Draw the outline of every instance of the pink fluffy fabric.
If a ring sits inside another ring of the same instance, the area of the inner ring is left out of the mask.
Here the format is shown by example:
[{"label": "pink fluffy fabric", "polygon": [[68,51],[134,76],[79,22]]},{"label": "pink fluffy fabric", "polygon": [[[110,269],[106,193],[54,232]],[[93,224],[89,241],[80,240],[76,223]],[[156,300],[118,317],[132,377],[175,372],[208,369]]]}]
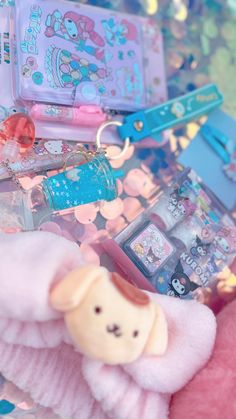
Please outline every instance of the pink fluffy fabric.
[{"label": "pink fluffy fabric", "polygon": [[49,293],[53,284],[61,280],[68,271],[82,265],[83,261],[78,246],[63,238],[42,232],[36,232],[12,235],[0,235],[1,274],[0,283],[0,370],[6,378],[14,383],[22,390],[28,392],[36,402],[55,413],[68,416],[73,419],[126,419],[130,418],[141,419],[164,419],[168,418],[170,395],[182,388],[207,361],[211,353],[215,337],[215,318],[208,308],[194,301],[183,301],[155,294],[148,295],[163,307],[168,323],[169,337],[168,351],[161,357],[142,357],[135,363],[123,366],[109,366],[85,357],[74,347],[65,327],[63,317],[49,306]]},{"label": "pink fluffy fabric", "polygon": [[223,309],[217,317],[217,333],[216,342],[212,356],[209,362],[194,378],[184,389],[174,395],[171,407],[170,419],[231,419],[236,418],[236,355],[234,351],[236,343],[236,299]]}]

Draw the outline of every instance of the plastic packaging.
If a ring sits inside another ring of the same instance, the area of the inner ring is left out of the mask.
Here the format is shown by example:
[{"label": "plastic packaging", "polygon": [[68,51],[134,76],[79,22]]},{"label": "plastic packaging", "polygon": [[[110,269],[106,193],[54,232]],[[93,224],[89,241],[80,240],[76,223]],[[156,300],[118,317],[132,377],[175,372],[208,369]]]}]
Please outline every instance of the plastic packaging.
[{"label": "plastic packaging", "polygon": [[0,231],[8,233],[22,231],[27,230],[25,229],[32,230],[33,228],[33,221],[31,212],[28,206],[27,197],[20,189],[16,191],[0,192]]},{"label": "plastic packaging", "polygon": [[81,159],[78,151],[81,145],[74,142],[68,142],[60,140],[36,140],[36,141],[32,148],[24,153],[24,155],[19,155],[17,160],[13,163],[9,163],[10,172],[4,167],[0,167],[0,180],[10,179],[13,172],[19,178],[20,177],[54,169],[60,169],[65,166],[77,165]]},{"label": "plastic packaging", "polygon": [[[142,288],[185,299],[197,298],[200,287],[208,287],[217,272],[221,271],[224,266],[231,263],[236,255],[236,229],[230,217],[224,217],[224,210],[216,199],[206,191],[200,179],[192,170],[188,169],[180,175],[172,185],[164,191],[155,204],[139,216],[117,236],[104,242],[103,245],[108,254],[112,257],[126,275],[128,279],[135,283]],[[187,201],[188,211],[183,212],[182,208]]]},{"label": "plastic packaging", "polygon": [[[33,223],[35,229],[46,220],[50,220],[51,216],[61,214],[65,215],[70,213],[78,206],[101,201],[111,201],[117,198],[118,192],[116,179],[124,174],[119,171],[113,171],[105,155],[101,153],[90,156],[88,160],[84,160],[84,156],[81,152],[80,159],[80,165],[71,169],[50,177],[46,178],[40,183],[27,191],[28,204],[32,211],[30,224]],[[26,225],[26,231],[29,227]]]},{"label": "plastic packaging", "polygon": [[[143,108],[164,101],[166,97],[166,87],[163,60],[162,37],[160,31],[153,22],[140,17],[122,14],[81,4],[79,6],[69,2],[63,2],[59,3],[55,0],[35,0],[33,4],[30,0],[16,0],[16,6],[14,12],[13,31],[16,37],[15,46],[17,54],[17,59],[14,67],[16,99],[21,101],[40,102],[74,106],[89,104],[98,105],[105,109],[126,110],[131,111]],[[155,81],[158,77],[159,82],[157,87]]]}]

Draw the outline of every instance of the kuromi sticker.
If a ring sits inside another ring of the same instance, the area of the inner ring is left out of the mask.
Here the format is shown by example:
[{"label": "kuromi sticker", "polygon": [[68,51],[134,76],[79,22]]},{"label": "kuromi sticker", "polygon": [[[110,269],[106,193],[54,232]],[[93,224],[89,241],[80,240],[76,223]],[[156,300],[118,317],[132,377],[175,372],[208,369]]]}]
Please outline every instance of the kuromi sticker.
[{"label": "kuromi sticker", "polygon": [[160,267],[173,252],[173,248],[171,244],[155,225],[151,223],[133,238],[130,240],[128,245],[126,245],[127,249],[130,249],[135,258],[144,266],[144,270],[147,272],[148,276],[152,276]]},{"label": "kuromi sticker", "polygon": [[167,295],[171,296],[180,297],[188,295],[191,292],[195,290],[200,286],[194,282],[190,280],[189,276],[184,272],[184,269],[181,263],[181,261],[179,261],[176,266],[175,270],[172,276],[169,285],[169,289],[167,293]]}]

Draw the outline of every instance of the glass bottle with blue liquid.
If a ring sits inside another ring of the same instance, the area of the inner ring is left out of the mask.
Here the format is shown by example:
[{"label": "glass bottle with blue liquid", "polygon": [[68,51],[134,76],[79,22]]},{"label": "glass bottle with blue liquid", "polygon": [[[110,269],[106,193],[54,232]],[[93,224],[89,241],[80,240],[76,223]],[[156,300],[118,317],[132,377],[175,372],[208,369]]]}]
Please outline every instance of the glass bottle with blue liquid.
[{"label": "glass bottle with blue liquid", "polygon": [[111,201],[117,198],[118,194],[117,183],[117,179],[123,175],[123,171],[114,171],[104,153],[100,152],[92,155],[85,163],[51,177],[47,178],[40,184],[29,191],[29,197],[33,209],[34,217],[38,220],[36,224],[41,222],[42,218],[47,218],[50,214],[62,211],[68,210],[68,212],[75,207],[100,201]]}]

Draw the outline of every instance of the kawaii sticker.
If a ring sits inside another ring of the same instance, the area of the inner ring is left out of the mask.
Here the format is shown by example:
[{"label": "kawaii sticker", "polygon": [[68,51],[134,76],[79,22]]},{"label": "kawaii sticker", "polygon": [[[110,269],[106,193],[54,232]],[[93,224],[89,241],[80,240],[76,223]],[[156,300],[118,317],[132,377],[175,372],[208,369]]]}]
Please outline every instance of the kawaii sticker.
[{"label": "kawaii sticker", "polygon": [[21,74],[22,72],[22,76],[26,78],[30,78],[31,77],[33,72],[37,70],[38,66],[36,58],[32,56],[30,56],[25,60],[27,61],[23,64]]},{"label": "kawaii sticker", "polygon": [[187,210],[187,206],[189,203],[189,199],[185,197],[181,196],[178,188],[177,188],[170,194],[168,204],[168,209],[171,213],[174,218],[177,219],[181,217],[186,215]]},{"label": "kawaii sticker", "polygon": [[200,287],[199,285],[194,282],[191,281],[189,277],[184,271],[181,261],[178,261],[174,272],[171,277],[169,284],[169,290],[167,291],[167,295],[172,296],[178,297],[180,298],[187,295],[191,292],[195,290]]},{"label": "kawaii sticker", "polygon": [[34,145],[34,152],[38,155],[40,156],[45,155],[49,155],[53,156],[62,155],[68,153],[72,151],[71,147],[66,143],[61,140],[53,140],[51,141],[45,141],[42,145],[42,143]]},{"label": "kawaii sticker", "polygon": [[63,38],[69,42],[73,43],[78,51],[85,52],[90,55],[95,57],[98,60],[103,61],[104,59],[105,53],[103,48],[105,44],[104,39],[94,30],[95,26],[95,22],[87,16],[79,14],[73,11],[69,11],[63,15],[59,10],[55,10],[52,14],[48,14],[45,24],[46,26],[45,35],[50,38],[55,37]]},{"label": "kawaii sticker", "polygon": [[130,241],[129,247],[135,257],[144,267],[145,271],[151,276],[156,272],[163,263],[170,255],[173,251],[173,248],[169,242],[164,236],[157,228],[154,224],[150,224],[145,228],[143,229],[141,233],[137,234],[137,236]]},{"label": "kawaii sticker", "polygon": [[115,18],[111,17],[110,19],[102,21],[102,25],[104,29],[105,34],[105,38],[108,45],[112,47],[117,46],[121,46],[126,44],[130,41],[136,41],[138,37],[137,29],[135,25],[129,21],[125,19],[123,19],[120,21],[116,21]]},{"label": "kawaii sticker", "polygon": [[196,242],[195,246],[194,246],[190,249],[190,253],[196,258],[205,257],[209,252],[209,248],[210,250],[211,243],[204,243],[197,235],[196,237]]}]

